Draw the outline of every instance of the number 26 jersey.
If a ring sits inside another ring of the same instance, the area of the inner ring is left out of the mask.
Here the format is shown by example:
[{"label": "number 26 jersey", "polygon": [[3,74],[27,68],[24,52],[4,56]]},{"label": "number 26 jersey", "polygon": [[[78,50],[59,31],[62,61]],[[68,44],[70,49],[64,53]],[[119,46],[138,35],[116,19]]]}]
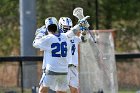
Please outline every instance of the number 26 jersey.
[{"label": "number 26 jersey", "polygon": [[35,48],[39,48],[44,51],[43,63],[42,68],[43,69],[47,68],[45,69],[56,72],[67,72],[68,70],[68,64],[69,52],[71,51],[70,48],[71,50],[71,45],[69,40],[66,34],[65,33],[61,33],[58,35],[49,34],[45,36],[43,36],[43,37],[39,39],[35,39],[33,43],[33,45]]}]

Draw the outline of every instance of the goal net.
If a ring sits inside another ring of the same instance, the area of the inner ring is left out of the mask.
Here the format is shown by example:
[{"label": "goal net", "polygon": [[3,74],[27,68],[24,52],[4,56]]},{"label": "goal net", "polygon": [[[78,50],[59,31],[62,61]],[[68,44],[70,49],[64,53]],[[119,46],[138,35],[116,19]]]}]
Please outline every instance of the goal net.
[{"label": "goal net", "polygon": [[99,37],[96,44],[90,39],[85,43],[81,43],[80,46],[80,64],[79,62],[80,67],[79,71],[80,87],[80,93],[118,93],[118,89],[117,78],[116,66],[114,52],[114,43],[112,35],[112,31],[114,30],[99,30],[98,32]]}]

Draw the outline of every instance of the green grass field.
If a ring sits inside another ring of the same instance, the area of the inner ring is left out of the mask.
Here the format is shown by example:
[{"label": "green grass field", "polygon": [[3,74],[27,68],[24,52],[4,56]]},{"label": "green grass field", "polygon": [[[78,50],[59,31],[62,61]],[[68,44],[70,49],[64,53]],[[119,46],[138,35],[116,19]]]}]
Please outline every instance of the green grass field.
[{"label": "green grass field", "polygon": [[117,93],[136,93],[136,91],[120,91]]},{"label": "green grass field", "polygon": [[[21,93],[21,88],[1,88],[0,86],[0,93],[4,93],[8,91],[16,91],[16,93]],[[119,90],[119,92],[117,93],[136,93],[136,90]],[[24,93],[32,93],[31,89],[24,89]],[[69,91],[68,93],[70,93]]]}]

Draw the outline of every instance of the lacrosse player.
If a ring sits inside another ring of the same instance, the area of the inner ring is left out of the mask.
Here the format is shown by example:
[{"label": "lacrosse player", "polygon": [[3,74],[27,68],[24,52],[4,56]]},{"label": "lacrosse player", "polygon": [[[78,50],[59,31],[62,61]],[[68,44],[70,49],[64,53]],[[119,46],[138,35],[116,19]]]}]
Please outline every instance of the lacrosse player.
[{"label": "lacrosse player", "polygon": [[[68,73],[68,54],[70,51],[71,44],[68,38],[69,38],[75,35],[78,31],[81,25],[79,25],[79,24],[73,27],[69,32],[65,33],[60,33],[58,29],[58,23],[55,17],[50,17],[45,20],[45,26],[46,30],[48,33],[46,36],[43,31],[44,30],[38,31],[36,32],[36,36],[33,42],[33,46],[36,48],[38,48],[44,51],[44,55],[42,68],[44,72],[40,81],[40,84],[39,93],[48,93],[48,88],[49,88],[57,92],[58,93],[66,93],[66,91],[68,88],[67,71]],[[84,25],[84,22],[83,23]]]},{"label": "lacrosse player", "polygon": [[[71,59],[69,59],[68,72],[68,80],[69,86],[71,93],[78,93],[79,84],[78,69],[78,45],[82,40],[84,43],[85,39],[86,38],[84,38],[86,34],[81,34],[80,37],[76,36],[74,36],[71,38],[69,38],[69,39],[71,43],[71,49],[70,56],[71,54]],[[59,20],[59,28],[61,31],[61,32],[65,33],[69,31],[70,31],[71,28],[73,24],[71,19],[68,17],[61,17]]]}]

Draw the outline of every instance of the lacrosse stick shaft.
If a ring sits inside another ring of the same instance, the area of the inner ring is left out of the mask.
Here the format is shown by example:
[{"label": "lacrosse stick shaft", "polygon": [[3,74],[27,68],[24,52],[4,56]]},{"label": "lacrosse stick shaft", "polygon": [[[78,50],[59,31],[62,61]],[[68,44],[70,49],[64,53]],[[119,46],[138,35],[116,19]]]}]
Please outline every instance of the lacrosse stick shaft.
[{"label": "lacrosse stick shaft", "polygon": [[96,41],[95,37],[88,28],[87,30],[94,42],[95,44],[96,42]]}]

